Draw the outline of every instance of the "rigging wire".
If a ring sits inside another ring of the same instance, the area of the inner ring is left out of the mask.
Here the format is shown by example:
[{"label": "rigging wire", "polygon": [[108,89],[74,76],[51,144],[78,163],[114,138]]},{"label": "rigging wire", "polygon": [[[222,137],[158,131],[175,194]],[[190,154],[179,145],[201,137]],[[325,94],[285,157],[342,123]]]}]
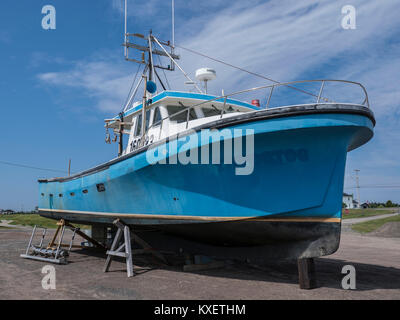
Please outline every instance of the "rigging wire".
[{"label": "rigging wire", "polygon": [[25,168],[39,170],[45,171],[58,172],[63,173],[67,173],[67,171],[52,169],[43,168],[31,166],[20,164],[15,163],[11,162],[4,161],[0,161],[0,165],[1,164],[12,166]]},{"label": "rigging wire", "polygon": [[[162,69],[162,71],[166,80],[167,85],[169,90],[171,90],[171,86],[170,85],[164,69]],[[158,54],[157,56],[161,67],[161,65],[162,65],[160,56]]]},{"label": "rigging wire", "polygon": [[[207,55],[185,47],[179,45],[175,45],[175,47],[178,47],[182,49],[209,59],[220,63],[231,67],[247,73],[267,80],[273,82],[277,84],[282,83],[278,81],[267,77],[263,75],[250,71],[242,68],[223,61],[219,59],[213,58]],[[312,93],[298,88],[290,85],[285,85],[290,88],[301,92],[315,97],[319,96]]]},{"label": "rigging wire", "polygon": [[[125,109],[126,105],[128,102],[130,98],[130,96],[131,94],[135,83],[141,67],[141,64],[139,64],[137,71],[133,79],[130,90],[126,99],[124,103],[123,111]],[[134,98],[133,96],[132,98]]]}]

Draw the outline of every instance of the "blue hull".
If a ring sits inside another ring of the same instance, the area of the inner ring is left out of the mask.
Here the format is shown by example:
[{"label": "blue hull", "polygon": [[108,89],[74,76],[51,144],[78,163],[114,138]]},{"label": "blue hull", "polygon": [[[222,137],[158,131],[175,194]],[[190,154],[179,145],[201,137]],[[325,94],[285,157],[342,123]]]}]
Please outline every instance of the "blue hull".
[{"label": "blue hull", "polygon": [[[213,165],[149,164],[144,151],[70,179],[41,181],[40,186],[39,207],[42,215],[54,218],[62,218],[85,223],[108,223],[118,217],[134,225],[151,225],[164,226],[174,232],[185,234],[197,234],[195,238],[212,237],[207,231],[210,223],[229,227],[233,222],[262,221],[269,223],[283,223],[283,229],[288,222],[296,223],[307,222],[318,224],[317,229],[323,224],[334,225],[335,234],[340,228],[344,175],[347,152],[367,142],[373,135],[373,123],[370,117],[362,114],[342,113],[318,113],[314,114],[292,115],[270,119],[262,117],[230,125],[224,125],[225,130],[241,129],[244,134],[247,129],[254,129],[254,172],[249,175],[235,175],[236,166],[225,164]],[[267,241],[271,232],[261,229],[258,235],[248,228],[240,226],[233,232],[239,232],[234,238],[247,238],[249,242],[262,243]],[[301,229],[296,227],[286,236],[290,240],[300,236]],[[216,228],[215,235],[221,241],[230,237],[219,234],[223,229]],[[97,184],[104,184],[105,191],[99,192]],[[322,236],[311,233],[310,238]],[[198,134],[200,144],[200,131],[191,134]],[[322,234],[330,233],[325,230]]]}]

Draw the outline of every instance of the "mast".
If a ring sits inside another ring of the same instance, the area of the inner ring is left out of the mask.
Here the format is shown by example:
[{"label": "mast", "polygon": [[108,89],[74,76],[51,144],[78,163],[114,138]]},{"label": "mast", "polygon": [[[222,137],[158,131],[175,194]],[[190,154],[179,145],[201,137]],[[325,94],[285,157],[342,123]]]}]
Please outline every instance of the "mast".
[{"label": "mast", "polygon": [[[175,64],[183,74],[189,81],[193,82],[197,90],[202,94],[202,91],[192,80],[185,71],[181,68],[177,62],[181,57],[174,52],[175,46],[175,16],[174,12],[175,6],[174,0],[172,0],[172,41],[162,41],[158,39],[152,34],[152,30],[150,30],[148,37],[138,33],[129,33],[127,30],[127,0],[125,0],[125,35],[124,33],[125,60],[145,65],[141,78],[133,93],[128,99],[128,103],[125,105],[124,110],[128,109],[130,104],[134,97],[141,82],[143,82],[143,77],[148,72],[146,80],[156,82],[157,78],[163,88],[165,91],[165,86],[156,71],[156,69],[160,69],[170,71],[175,71]],[[154,55],[163,56],[169,58],[170,62],[169,66],[163,66],[160,59],[160,65],[154,64]],[[132,49],[139,51],[139,57],[129,56],[129,50]]]},{"label": "mast", "polygon": [[149,74],[148,80],[151,81],[153,81],[154,75],[154,69],[153,58],[152,41],[152,30],[150,30],[148,38],[149,54],[148,58]]}]

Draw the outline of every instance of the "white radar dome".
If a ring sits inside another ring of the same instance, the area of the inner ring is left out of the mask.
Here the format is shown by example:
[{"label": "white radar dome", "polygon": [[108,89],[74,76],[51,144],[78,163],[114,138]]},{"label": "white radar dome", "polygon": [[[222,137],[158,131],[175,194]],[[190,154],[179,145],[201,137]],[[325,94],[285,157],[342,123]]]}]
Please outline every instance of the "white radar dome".
[{"label": "white radar dome", "polygon": [[210,68],[201,68],[197,70],[195,75],[197,80],[202,81],[207,81],[214,80],[216,77],[216,72],[214,69]]}]

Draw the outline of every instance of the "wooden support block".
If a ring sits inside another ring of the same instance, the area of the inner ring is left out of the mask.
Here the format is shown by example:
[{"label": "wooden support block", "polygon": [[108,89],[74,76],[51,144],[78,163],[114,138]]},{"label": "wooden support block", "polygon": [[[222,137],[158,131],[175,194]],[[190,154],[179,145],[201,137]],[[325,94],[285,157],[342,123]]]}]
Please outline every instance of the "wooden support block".
[{"label": "wooden support block", "polygon": [[216,261],[214,262],[213,262],[205,264],[194,264],[184,265],[183,269],[185,272],[198,271],[214,269],[221,268],[225,266],[225,262],[221,261]]},{"label": "wooden support block", "polygon": [[312,258],[304,258],[302,259],[298,259],[298,267],[299,281],[299,285],[301,289],[311,289],[316,288],[316,279],[315,270],[314,259]]}]

